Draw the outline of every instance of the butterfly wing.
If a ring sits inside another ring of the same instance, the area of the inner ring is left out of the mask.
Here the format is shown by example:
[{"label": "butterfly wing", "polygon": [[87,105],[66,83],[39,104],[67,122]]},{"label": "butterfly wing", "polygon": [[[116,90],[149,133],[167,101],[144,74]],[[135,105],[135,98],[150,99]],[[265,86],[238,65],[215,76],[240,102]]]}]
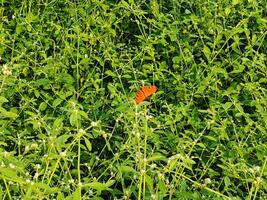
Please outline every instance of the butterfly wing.
[{"label": "butterfly wing", "polygon": [[146,98],[150,96],[156,92],[157,91],[157,87],[154,85],[150,86],[144,86],[142,89],[143,92]]},{"label": "butterfly wing", "polygon": [[150,86],[144,86],[139,90],[137,91],[135,99],[136,104],[138,104],[142,102],[147,99],[147,98],[153,94],[157,91],[157,87],[154,85]]},{"label": "butterfly wing", "polygon": [[146,98],[146,97],[143,91],[142,90],[141,88],[139,91],[138,90],[135,97],[135,101],[137,105],[138,104],[145,100]]}]

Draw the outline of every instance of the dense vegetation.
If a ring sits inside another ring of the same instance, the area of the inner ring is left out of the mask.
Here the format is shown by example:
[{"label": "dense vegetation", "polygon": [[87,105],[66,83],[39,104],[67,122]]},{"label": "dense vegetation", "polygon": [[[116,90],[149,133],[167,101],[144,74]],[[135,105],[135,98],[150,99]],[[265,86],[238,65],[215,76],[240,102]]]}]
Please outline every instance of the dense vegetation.
[{"label": "dense vegetation", "polygon": [[[266,65],[267,43],[267,0],[225,0],[219,1],[191,0],[127,0],[0,0],[0,199],[7,199],[169,199],[267,199],[267,69]],[[135,92],[143,85],[157,85],[158,91],[149,100],[137,106],[134,101]]]}]

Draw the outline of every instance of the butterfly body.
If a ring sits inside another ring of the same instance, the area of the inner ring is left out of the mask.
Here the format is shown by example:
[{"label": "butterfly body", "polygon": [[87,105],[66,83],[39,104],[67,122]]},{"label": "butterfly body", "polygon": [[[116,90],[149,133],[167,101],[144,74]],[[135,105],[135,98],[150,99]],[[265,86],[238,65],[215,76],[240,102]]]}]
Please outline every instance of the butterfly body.
[{"label": "butterfly body", "polygon": [[157,91],[157,87],[154,85],[150,86],[144,86],[136,92],[135,100],[136,104],[138,104],[142,102],[147,99],[147,98],[153,94]]}]

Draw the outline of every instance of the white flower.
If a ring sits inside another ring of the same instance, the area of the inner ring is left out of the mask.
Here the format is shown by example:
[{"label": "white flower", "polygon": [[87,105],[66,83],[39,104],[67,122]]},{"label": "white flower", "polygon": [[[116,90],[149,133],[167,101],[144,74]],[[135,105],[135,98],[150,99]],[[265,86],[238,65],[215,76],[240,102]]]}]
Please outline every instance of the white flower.
[{"label": "white flower", "polygon": [[31,182],[30,178],[29,180],[28,178],[26,181],[27,184],[30,184]]},{"label": "white flower", "polygon": [[74,179],[70,179],[69,181],[68,179],[69,184],[73,184],[74,183]]},{"label": "white flower", "polygon": [[98,126],[98,123],[93,121],[92,123],[91,121],[91,126],[94,127]]},{"label": "white flower", "polygon": [[3,75],[6,76],[12,75],[12,73],[8,66],[9,65],[4,64],[6,65],[3,65],[2,70]]},{"label": "white flower", "polygon": [[209,178],[205,178],[204,183],[206,184],[210,184],[211,183],[211,179]]},{"label": "white flower", "polygon": [[63,158],[66,157],[66,152],[62,152],[59,154],[61,155],[59,156]]},{"label": "white flower", "polygon": [[9,167],[13,169],[16,168],[14,167],[16,166],[11,163],[9,163]]}]

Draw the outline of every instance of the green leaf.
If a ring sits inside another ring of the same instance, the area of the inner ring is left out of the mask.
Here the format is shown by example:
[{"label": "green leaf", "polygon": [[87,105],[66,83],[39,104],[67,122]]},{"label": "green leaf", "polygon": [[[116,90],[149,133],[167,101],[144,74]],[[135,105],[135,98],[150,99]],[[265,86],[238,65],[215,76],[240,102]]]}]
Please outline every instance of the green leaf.
[{"label": "green leaf", "polygon": [[81,198],[81,191],[80,193],[81,190],[78,186],[72,196],[73,198],[73,200],[80,200]]},{"label": "green leaf", "polygon": [[63,119],[61,118],[56,118],[53,124],[53,128],[55,129],[62,126],[63,125],[62,121],[63,123]]},{"label": "green leaf", "polygon": [[44,102],[42,102],[39,106],[39,110],[43,111],[47,108],[47,104]]},{"label": "green leaf", "polygon": [[34,90],[34,93],[37,98],[41,97],[40,96],[40,92],[38,90]]},{"label": "green leaf", "polygon": [[113,84],[109,83],[108,86],[109,92],[110,90],[111,98],[117,95],[116,88]]},{"label": "green leaf", "polygon": [[163,180],[159,180],[158,183],[158,187],[162,194],[163,195],[165,195],[166,191],[167,193],[167,188]]},{"label": "green leaf", "polygon": [[203,51],[204,54],[208,61],[209,59],[210,61],[211,56],[211,52],[209,48],[206,46],[204,46]]},{"label": "green leaf", "polygon": [[70,117],[69,121],[70,119],[70,123],[72,126],[76,126],[77,124],[81,119],[80,114],[79,116],[78,112],[74,112],[76,111],[72,112],[71,116],[70,114]]},{"label": "green leaf", "polygon": [[4,103],[8,102],[8,101],[5,97],[1,96],[0,97],[0,105],[2,105]]},{"label": "green leaf", "polygon": [[64,146],[67,140],[71,137],[73,136],[71,135],[62,135],[60,136],[55,139],[55,143],[60,146]]},{"label": "green leaf", "polygon": [[174,64],[178,64],[182,61],[181,60],[180,56],[174,56],[172,59],[172,60]]},{"label": "green leaf", "polygon": [[159,161],[157,160],[163,161],[167,161],[168,159],[163,155],[159,153],[156,153],[154,154],[146,160],[149,162],[154,161]]},{"label": "green leaf", "polygon": [[153,186],[154,182],[153,184],[153,178],[152,178],[148,175],[146,173],[145,178],[148,189],[152,192],[153,190]]},{"label": "green leaf", "polygon": [[235,106],[242,115],[244,112],[243,108],[240,103],[236,103]]},{"label": "green leaf", "polygon": [[227,187],[231,185],[231,181],[229,177],[227,176],[225,176],[224,179],[225,186]]},{"label": "green leaf", "polygon": [[227,74],[226,70],[220,67],[213,67],[212,70],[213,73],[216,74],[222,73],[223,74]]},{"label": "green leaf", "polygon": [[229,108],[234,104],[231,102],[226,102],[223,106],[223,107],[226,111],[230,109]]},{"label": "green leaf", "polygon": [[238,2],[241,0],[232,0],[232,5],[236,5],[240,3]]},{"label": "green leaf", "polygon": [[267,78],[260,78],[259,81],[259,83],[267,83]]},{"label": "green leaf", "polygon": [[64,200],[65,198],[64,194],[61,192],[59,192],[57,196],[56,200]]},{"label": "green leaf", "polygon": [[130,7],[128,3],[126,1],[122,0],[121,2],[120,0],[121,7],[125,8],[126,9]]},{"label": "green leaf", "polygon": [[75,80],[71,75],[67,73],[62,73],[64,74],[60,74],[59,78],[60,82],[68,84],[70,84],[70,85],[74,83],[75,81]]},{"label": "green leaf", "polygon": [[79,109],[78,114],[82,116],[86,119],[88,119],[88,117],[87,113],[83,112],[85,111],[80,110]]},{"label": "green leaf", "polygon": [[83,188],[84,187],[88,187],[96,190],[101,191],[109,190],[108,186],[106,184],[95,181],[96,182],[87,183],[89,184],[84,184]]},{"label": "green leaf", "polygon": [[10,111],[8,111],[2,107],[0,107],[0,118],[14,118],[18,117],[18,114]]},{"label": "green leaf", "polygon": [[90,141],[85,137],[82,138],[84,138],[87,149],[90,151],[92,150],[92,145]]},{"label": "green leaf", "polygon": [[129,166],[123,165],[122,165],[118,167],[118,170],[122,173],[132,173],[130,172],[135,173],[136,173],[136,170],[133,168]]},{"label": "green leaf", "polygon": [[6,168],[0,167],[0,176],[1,178],[5,178],[12,181],[22,183],[24,182],[24,180],[18,176],[16,170],[10,168]]},{"label": "green leaf", "polygon": [[245,66],[240,64],[240,65],[235,66],[234,70],[229,73],[236,74],[243,72],[245,68]]},{"label": "green leaf", "polygon": [[107,75],[111,76],[112,77],[116,77],[117,75],[113,72],[110,70],[108,70],[104,73]]},{"label": "green leaf", "polygon": [[58,98],[54,100],[52,106],[54,108],[55,108],[64,100],[62,99]]},{"label": "green leaf", "polygon": [[110,180],[109,180],[105,183],[107,187],[109,187],[113,185],[116,181],[112,179]]},{"label": "green leaf", "polygon": [[216,138],[212,136],[206,135],[207,136],[203,136],[203,137],[208,139],[209,140],[217,142],[217,139]]},{"label": "green leaf", "polygon": [[231,12],[231,8],[232,7],[228,6],[225,8],[225,13],[227,17]]},{"label": "green leaf", "polygon": [[44,79],[39,79],[35,81],[35,84],[38,86],[45,86],[50,84],[50,80],[48,79],[46,79],[42,78]]}]

